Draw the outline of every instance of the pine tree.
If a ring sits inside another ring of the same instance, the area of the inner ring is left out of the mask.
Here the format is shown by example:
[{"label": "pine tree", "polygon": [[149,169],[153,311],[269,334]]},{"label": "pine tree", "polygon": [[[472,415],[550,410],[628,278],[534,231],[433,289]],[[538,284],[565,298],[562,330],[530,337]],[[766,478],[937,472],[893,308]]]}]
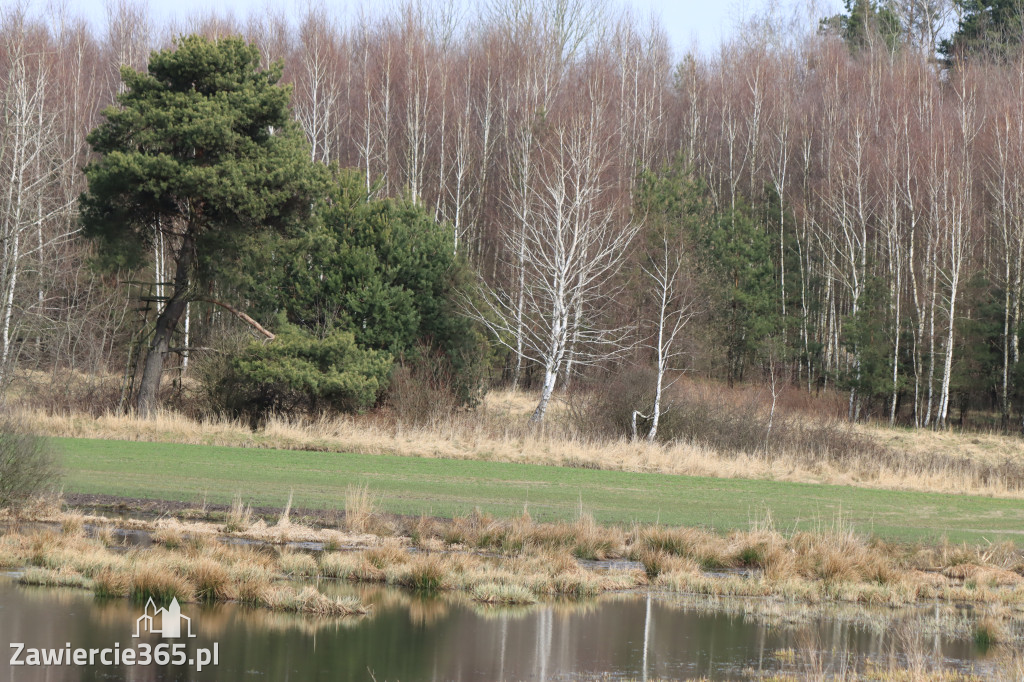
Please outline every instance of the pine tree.
[{"label": "pine tree", "polygon": [[195,35],[179,39],[175,48],[152,53],[146,74],[124,67],[121,74],[126,90],[104,114],[106,119],[87,139],[100,157],[85,168],[89,188],[80,198],[83,233],[97,243],[100,263],[109,267],[143,265],[150,243],[159,236],[171,245],[175,268],[172,292],[160,311],[144,363],[137,402],[138,413],[146,416],[155,408],[164,363],[175,329],[198,282],[214,280],[235,252],[237,241],[267,229],[277,228],[308,214],[321,174],[310,164],[308,146],[289,111],[290,89],[279,85],[282,64],[261,70],[258,50],[236,37],[211,41]]}]

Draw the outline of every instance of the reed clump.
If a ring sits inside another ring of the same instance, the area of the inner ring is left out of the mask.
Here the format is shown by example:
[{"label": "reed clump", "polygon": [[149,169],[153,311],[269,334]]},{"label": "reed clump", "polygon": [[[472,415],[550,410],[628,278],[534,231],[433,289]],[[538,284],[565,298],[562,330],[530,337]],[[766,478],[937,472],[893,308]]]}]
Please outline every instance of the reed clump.
[{"label": "reed clump", "polygon": [[245,531],[251,527],[252,523],[252,516],[251,505],[244,504],[240,493],[237,493],[233,501],[224,524],[224,531],[229,533]]},{"label": "reed clump", "polygon": [[281,553],[279,557],[279,564],[282,572],[289,576],[302,577],[315,576],[318,572],[318,564],[316,559],[312,555],[301,552],[287,551]]},{"label": "reed clump", "polygon": [[186,578],[195,588],[195,598],[201,601],[211,602],[235,600],[238,596],[238,588],[234,583],[228,570],[223,564],[211,558],[205,557],[200,557],[188,563]]},{"label": "reed clump", "polygon": [[94,537],[106,547],[111,547],[118,543],[118,541],[114,532],[112,525],[104,523],[94,529]]},{"label": "reed clump", "polygon": [[84,531],[84,520],[82,514],[72,513],[64,515],[61,525],[61,534],[69,536],[74,536],[81,535]]},{"label": "reed clump", "polygon": [[126,596],[130,588],[130,577],[127,573],[109,568],[106,568],[99,572],[94,579],[93,584],[93,590],[95,595],[99,598],[117,598]]},{"label": "reed clump", "polygon": [[362,486],[349,485],[346,490],[344,509],[344,521],[345,527],[349,532],[364,533],[368,531],[375,512],[375,503],[368,484],[364,482]]},{"label": "reed clump", "polygon": [[434,555],[427,555],[411,562],[407,571],[395,582],[418,591],[427,592],[434,592],[439,590],[444,586],[447,574],[447,567],[442,559]]},{"label": "reed clump", "polygon": [[532,591],[522,585],[488,582],[475,586],[472,591],[472,596],[474,600],[482,603],[511,605],[536,603],[537,597]]},{"label": "reed clump", "polygon": [[183,543],[183,537],[181,531],[176,528],[159,528],[151,534],[153,542],[163,545],[169,549],[175,549],[181,547]]},{"label": "reed clump", "polygon": [[195,596],[195,590],[191,583],[183,576],[178,574],[166,566],[156,565],[144,565],[137,568],[129,583],[128,596],[136,602],[145,602],[151,597],[156,603],[165,604],[175,599],[184,602],[192,601]]},{"label": "reed clump", "polygon": [[654,579],[664,573],[696,573],[700,571],[700,565],[691,559],[659,550],[647,548],[642,548],[635,554],[636,558],[644,567],[646,576],[650,579]]}]

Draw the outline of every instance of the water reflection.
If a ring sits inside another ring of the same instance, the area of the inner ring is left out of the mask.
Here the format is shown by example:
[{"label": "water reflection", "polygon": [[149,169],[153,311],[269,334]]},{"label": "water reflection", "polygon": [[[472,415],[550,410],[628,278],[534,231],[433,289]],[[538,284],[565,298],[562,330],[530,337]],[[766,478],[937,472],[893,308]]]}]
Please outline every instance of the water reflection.
[{"label": "water reflection", "polygon": [[[268,680],[432,680],[578,679],[607,674],[641,679],[695,677],[725,678],[772,670],[799,670],[790,650],[813,650],[815,669],[836,670],[863,663],[865,656],[884,661],[894,649],[909,654],[916,647],[949,663],[969,666],[978,655],[968,638],[947,635],[956,631],[955,611],[943,612],[945,634],[922,627],[932,617],[929,609],[902,615],[859,609],[831,611],[809,608],[798,615],[800,626],[778,622],[777,606],[769,602],[726,604],[712,600],[670,598],[630,593],[614,594],[589,602],[558,601],[530,607],[506,608],[479,605],[461,594],[433,598],[375,585],[363,588],[327,581],[320,588],[336,594],[355,594],[374,607],[372,616],[337,620],[310,618],[230,605],[186,605],[183,612],[191,617],[199,638],[185,641],[189,652],[219,642],[220,665],[200,673],[172,666],[15,669],[8,665],[9,654],[0,660],[0,680],[226,680],[255,675]],[[91,647],[131,646],[134,622],[142,609],[124,600],[99,601],[82,591],[22,587],[6,579],[0,580],[0,640],[22,642],[31,647]],[[915,618],[917,635],[909,639],[895,623]]]}]

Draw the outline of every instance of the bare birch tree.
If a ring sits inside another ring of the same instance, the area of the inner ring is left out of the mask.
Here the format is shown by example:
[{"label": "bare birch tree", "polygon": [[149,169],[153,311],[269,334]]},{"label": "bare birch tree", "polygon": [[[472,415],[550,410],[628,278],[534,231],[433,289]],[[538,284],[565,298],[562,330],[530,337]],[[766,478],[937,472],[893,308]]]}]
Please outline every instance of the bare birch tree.
[{"label": "bare birch tree", "polygon": [[684,245],[681,236],[663,228],[659,230],[656,248],[642,268],[648,279],[655,302],[656,316],[652,337],[647,345],[654,351],[656,360],[656,377],[654,403],[650,417],[651,426],[646,436],[648,442],[655,442],[663,410],[662,406],[664,391],[672,386],[677,377],[666,380],[674,361],[683,354],[679,346],[680,334],[698,311],[697,302],[686,267],[687,259]]},{"label": "bare birch tree", "polygon": [[[484,286],[484,309],[472,308],[473,316],[492,330],[498,340],[513,352],[543,367],[544,377],[539,401],[530,421],[542,422],[559,378],[566,368],[573,339],[577,341],[574,361],[583,365],[593,364],[622,352],[627,346],[627,329],[608,326],[603,316],[610,299],[609,285],[621,266],[638,226],[631,222],[622,222],[613,210],[602,204],[601,195],[608,181],[602,178],[606,166],[599,153],[601,146],[588,118],[578,118],[554,132],[552,144],[545,152],[543,177],[530,187],[530,215],[519,240],[509,245],[509,253],[523,253],[523,287]],[[519,295],[523,296],[522,317],[525,323],[519,328]]]}]

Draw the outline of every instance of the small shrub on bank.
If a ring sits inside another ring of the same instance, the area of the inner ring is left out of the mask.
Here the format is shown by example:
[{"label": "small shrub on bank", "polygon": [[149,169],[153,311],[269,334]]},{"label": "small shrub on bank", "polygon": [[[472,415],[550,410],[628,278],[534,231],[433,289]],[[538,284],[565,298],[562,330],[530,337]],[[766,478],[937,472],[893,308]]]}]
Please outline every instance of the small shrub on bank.
[{"label": "small shrub on bank", "polygon": [[455,376],[450,363],[445,356],[431,351],[429,347],[421,345],[416,348],[418,358],[414,361],[403,361],[395,365],[391,375],[386,402],[392,411],[400,424],[418,426],[435,425],[451,418],[459,406]]},{"label": "small shrub on bank", "polygon": [[60,473],[55,457],[44,439],[27,432],[18,424],[8,419],[0,419],[0,509],[8,509],[17,512],[34,499],[55,489],[59,481]]}]

